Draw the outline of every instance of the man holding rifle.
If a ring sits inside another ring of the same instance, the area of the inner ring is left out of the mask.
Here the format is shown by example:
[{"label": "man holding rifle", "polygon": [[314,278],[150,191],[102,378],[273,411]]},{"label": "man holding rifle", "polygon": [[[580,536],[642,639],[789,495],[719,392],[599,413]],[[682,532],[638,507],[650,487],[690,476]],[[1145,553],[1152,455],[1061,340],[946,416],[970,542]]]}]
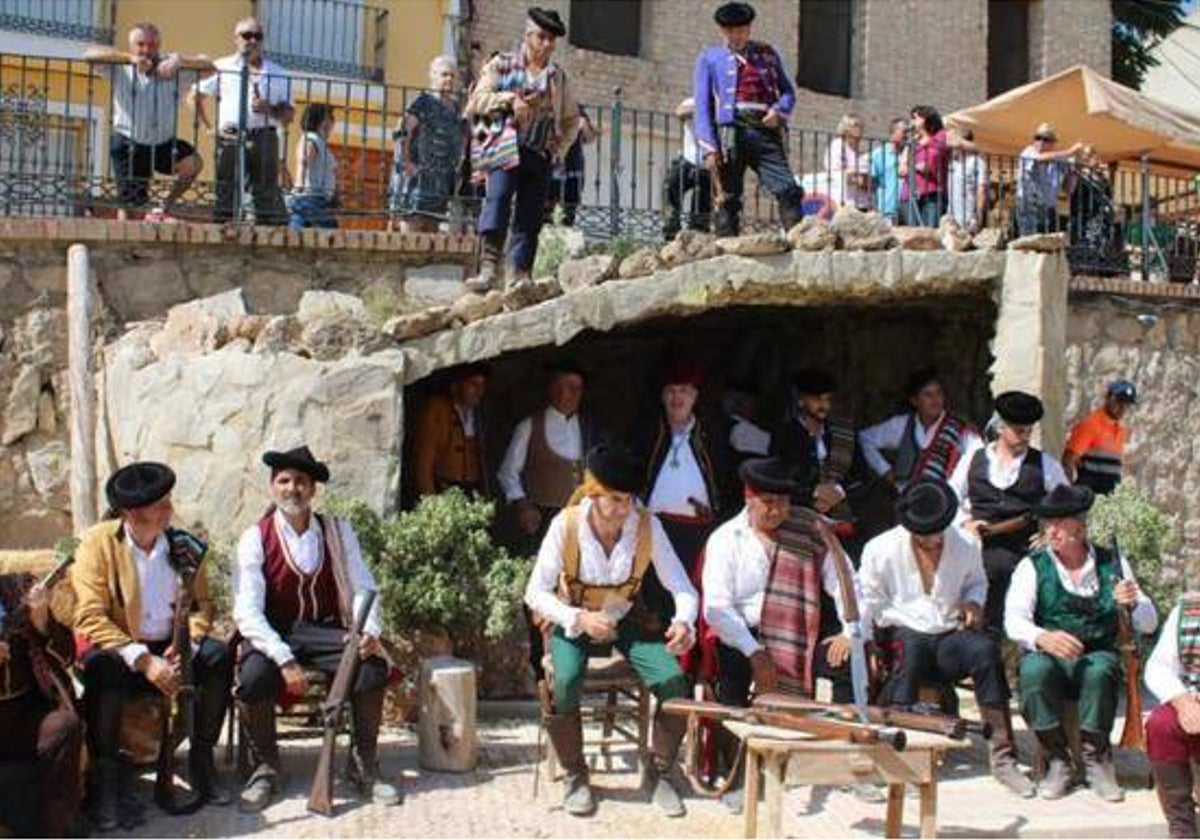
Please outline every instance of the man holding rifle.
[{"label": "man holding rifle", "polygon": [[[153,462],[137,462],[115,471],[105,486],[111,515],[82,534],[71,578],[76,597],[75,630],[92,645],[82,658],[85,715],[93,765],[92,819],[98,830],[129,829],[145,821],[133,788],[132,768],[121,765],[120,739],[123,708],[135,695],[156,692],[172,698],[182,690],[178,653],[169,647],[174,627],[174,603],[180,596],[179,569],[197,558],[182,555],[170,523],[173,512],[171,492],[177,477],[167,465]],[[212,608],[203,565],[194,578],[189,626],[193,647],[193,674],[197,696],[194,733],[188,752],[192,788],[203,801],[228,805],[229,797],[218,784],[212,752],[226,711],[232,675],[232,662],[228,646],[210,635]]]},{"label": "man holding rifle", "polygon": [[992,728],[990,751],[993,776],[1004,786],[1023,797],[1033,797],[1035,788],[1017,766],[1009,706],[1010,694],[997,641],[982,631],[982,614],[988,586],[978,545],[952,526],[959,502],[949,484],[939,479],[921,479],[904,487],[895,508],[900,524],[867,542],[859,572],[865,610],[877,628],[888,628],[897,654],[889,683],[891,703],[902,707],[916,704],[921,683],[953,683],[970,674],[981,716]]},{"label": "man holding rifle", "polygon": [[[257,524],[247,529],[239,539],[235,577],[234,619],[242,641],[237,697],[239,714],[251,748],[254,770],[242,793],[240,807],[247,812],[262,811],[278,791],[279,758],[275,725],[275,703],[300,700],[309,692],[304,667],[314,667],[334,677],[358,601],[377,588],[363,557],[357,537],[350,523],[311,510],[317,482],[328,482],[329,470],[304,445],[288,451],[268,451],[262,460],[271,470],[269,490],[274,502]],[[362,796],[384,804],[397,804],[401,796],[396,786],[377,777],[377,745],[389,668],[380,641],[381,621],[378,601],[374,602],[357,650],[362,661],[352,692],[353,742],[349,774]]]},{"label": "man holding rifle", "polygon": [[1019,391],[1006,391],[995,397],[995,410],[998,421],[998,438],[985,446],[979,439],[963,455],[949,480],[967,517],[961,526],[981,540],[983,561],[988,584],[983,627],[998,637],[1002,634],[1006,594],[1013,569],[1030,548],[1030,540],[1037,531],[1033,509],[1046,493],[1069,482],[1059,460],[1029,445],[1033,429],[1044,413],[1042,402],[1035,396]]},{"label": "man holding rifle", "polygon": [[1059,486],[1049,493],[1034,510],[1042,522],[1046,545],[1021,560],[1013,574],[1006,604],[1005,631],[1025,652],[1018,665],[1022,709],[1028,725],[1034,730],[1048,757],[1048,769],[1038,788],[1043,799],[1057,799],[1067,794],[1072,779],[1066,737],[1062,727],[1062,708],[1066,699],[1078,699],[1083,762],[1089,787],[1103,800],[1117,802],[1125,797],[1115,778],[1110,740],[1120,688],[1122,666],[1118,646],[1119,609],[1130,609],[1133,631],[1149,635],[1158,624],[1154,603],[1138,588],[1127,561],[1088,541],[1087,514],[1094,501],[1094,492],[1088,487]]}]

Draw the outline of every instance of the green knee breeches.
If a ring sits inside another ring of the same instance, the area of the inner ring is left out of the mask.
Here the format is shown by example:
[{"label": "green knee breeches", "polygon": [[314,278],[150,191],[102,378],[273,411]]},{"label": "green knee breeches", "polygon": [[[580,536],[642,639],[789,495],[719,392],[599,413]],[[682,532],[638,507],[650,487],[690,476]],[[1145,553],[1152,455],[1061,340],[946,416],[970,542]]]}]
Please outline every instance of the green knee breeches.
[{"label": "green knee breeches", "polygon": [[[622,621],[618,625],[615,646],[631,665],[640,678],[660,701],[688,695],[687,681],[675,657],[667,651],[665,643],[659,640],[649,641],[637,637],[629,622]],[[561,627],[555,627],[550,640],[550,652],[554,669],[554,704],[556,714],[570,714],[579,711],[589,648],[593,643],[587,636],[567,638]]]},{"label": "green knee breeches", "polygon": [[1042,652],[1029,652],[1019,662],[1019,677],[1022,712],[1029,726],[1036,731],[1055,729],[1062,725],[1061,715],[1064,701],[1078,699],[1080,730],[1088,732],[1108,734],[1111,730],[1115,716],[1122,673],[1119,656],[1113,651],[1093,651],[1073,660],[1063,660]]}]

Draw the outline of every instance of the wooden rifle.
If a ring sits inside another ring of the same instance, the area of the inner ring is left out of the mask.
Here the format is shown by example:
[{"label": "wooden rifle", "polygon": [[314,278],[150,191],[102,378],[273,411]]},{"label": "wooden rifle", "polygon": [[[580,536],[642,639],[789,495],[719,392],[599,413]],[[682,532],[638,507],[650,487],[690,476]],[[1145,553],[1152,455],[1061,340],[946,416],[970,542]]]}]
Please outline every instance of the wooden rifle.
[{"label": "wooden rifle", "polygon": [[194,596],[194,584],[207,548],[205,543],[186,531],[170,528],[167,533],[171,563],[178,575],[178,590],[173,612],[170,649],[180,675],[180,687],[174,699],[164,698],[154,798],[158,806],[171,815],[187,815],[195,812],[204,804],[200,794],[194,790],[186,797],[180,797],[174,783],[176,750],[186,738],[190,749],[195,749],[196,708],[198,700],[194,675],[193,650],[189,622]]},{"label": "wooden rifle", "polygon": [[[868,706],[868,716],[871,723],[879,726],[899,728],[938,734],[960,741],[973,733],[989,740],[993,731],[989,724],[969,720],[922,707],[901,708]],[[754,698],[753,707],[773,711],[822,714],[841,720],[857,720],[857,713],[853,706],[842,704],[830,704],[779,693],[768,693]]]},{"label": "wooden rifle", "polygon": [[333,815],[333,765],[337,736],[341,726],[343,710],[349,700],[361,661],[358,650],[364,627],[376,597],[375,590],[366,590],[355,614],[337,670],[322,708],[324,735],[307,807],[311,811],[328,817]]},{"label": "wooden rifle", "polygon": [[[1143,718],[1143,705],[1139,688],[1141,667],[1140,654],[1132,620],[1132,608],[1118,605],[1118,645],[1124,666],[1126,694],[1126,715],[1118,746],[1127,749],[1145,750],[1146,746]],[[1111,540],[1111,549],[1115,571],[1114,582],[1121,582],[1124,578],[1123,564],[1115,532]]]},{"label": "wooden rifle", "polygon": [[810,714],[728,706],[721,703],[675,698],[663,702],[660,707],[662,712],[680,716],[742,721],[750,724],[770,726],[806,733],[819,740],[837,740],[860,744],[883,744],[902,751],[908,741],[904,731],[899,729],[851,723]]}]

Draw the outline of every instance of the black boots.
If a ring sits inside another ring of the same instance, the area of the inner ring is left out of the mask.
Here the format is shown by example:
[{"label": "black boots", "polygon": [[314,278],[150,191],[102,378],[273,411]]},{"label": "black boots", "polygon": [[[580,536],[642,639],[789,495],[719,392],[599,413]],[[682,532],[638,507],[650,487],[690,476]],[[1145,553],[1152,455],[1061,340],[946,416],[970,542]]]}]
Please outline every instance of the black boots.
[{"label": "black boots", "polygon": [[1035,787],[1018,765],[1011,720],[1011,711],[1005,706],[982,706],[980,709],[982,720],[991,726],[992,734],[989,744],[990,763],[993,777],[1009,790],[1024,798],[1032,798],[1035,794]]},{"label": "black boots", "polygon": [[277,790],[280,765],[275,725],[275,711],[273,698],[253,704],[238,701],[238,711],[242,733],[249,743],[252,760],[253,771],[240,796],[239,807],[243,812],[259,812],[269,805]]},{"label": "black boots", "polygon": [[399,790],[394,784],[378,777],[377,744],[382,720],[385,687],[355,695],[352,700],[353,736],[354,740],[347,774],[357,787],[361,798],[387,805],[397,805],[401,798]]},{"label": "black boots", "polygon": [[650,753],[647,757],[645,771],[645,784],[649,791],[651,800],[663,814],[669,817],[682,817],[686,812],[678,791],[670,777],[674,769],[679,746],[686,732],[687,718],[680,716],[660,714],[655,717]]},{"label": "black boots", "polygon": [[1168,824],[1169,836],[1173,838],[1195,838],[1200,837],[1197,824],[1196,805],[1193,792],[1194,780],[1190,762],[1186,760],[1179,764],[1159,762],[1151,762],[1151,770],[1154,780],[1156,792],[1164,815]]},{"label": "black boots", "polygon": [[595,812],[596,803],[588,781],[588,769],[583,754],[582,720],[579,712],[569,714],[554,714],[546,716],[544,724],[559,763],[564,770],[564,810],[574,816],[588,816]]}]

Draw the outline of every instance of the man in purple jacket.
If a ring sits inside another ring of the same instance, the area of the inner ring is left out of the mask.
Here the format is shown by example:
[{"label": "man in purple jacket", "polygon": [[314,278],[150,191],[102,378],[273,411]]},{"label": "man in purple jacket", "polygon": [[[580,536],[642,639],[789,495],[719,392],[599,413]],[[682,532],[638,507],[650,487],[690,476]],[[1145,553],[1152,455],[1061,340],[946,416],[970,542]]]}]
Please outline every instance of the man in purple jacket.
[{"label": "man in purple jacket", "polygon": [[719,186],[715,231],[719,237],[739,234],[745,167],[753,168],[762,184],[777,198],[782,223],[787,229],[800,220],[803,194],[788,165],[785,143],[786,123],[795,103],[794,90],[777,51],[771,45],[750,40],[750,28],[756,12],[748,3],[730,2],[718,8],[714,16],[725,44],[708,47],[698,57],[694,71],[695,134],[707,167],[715,173]]}]

